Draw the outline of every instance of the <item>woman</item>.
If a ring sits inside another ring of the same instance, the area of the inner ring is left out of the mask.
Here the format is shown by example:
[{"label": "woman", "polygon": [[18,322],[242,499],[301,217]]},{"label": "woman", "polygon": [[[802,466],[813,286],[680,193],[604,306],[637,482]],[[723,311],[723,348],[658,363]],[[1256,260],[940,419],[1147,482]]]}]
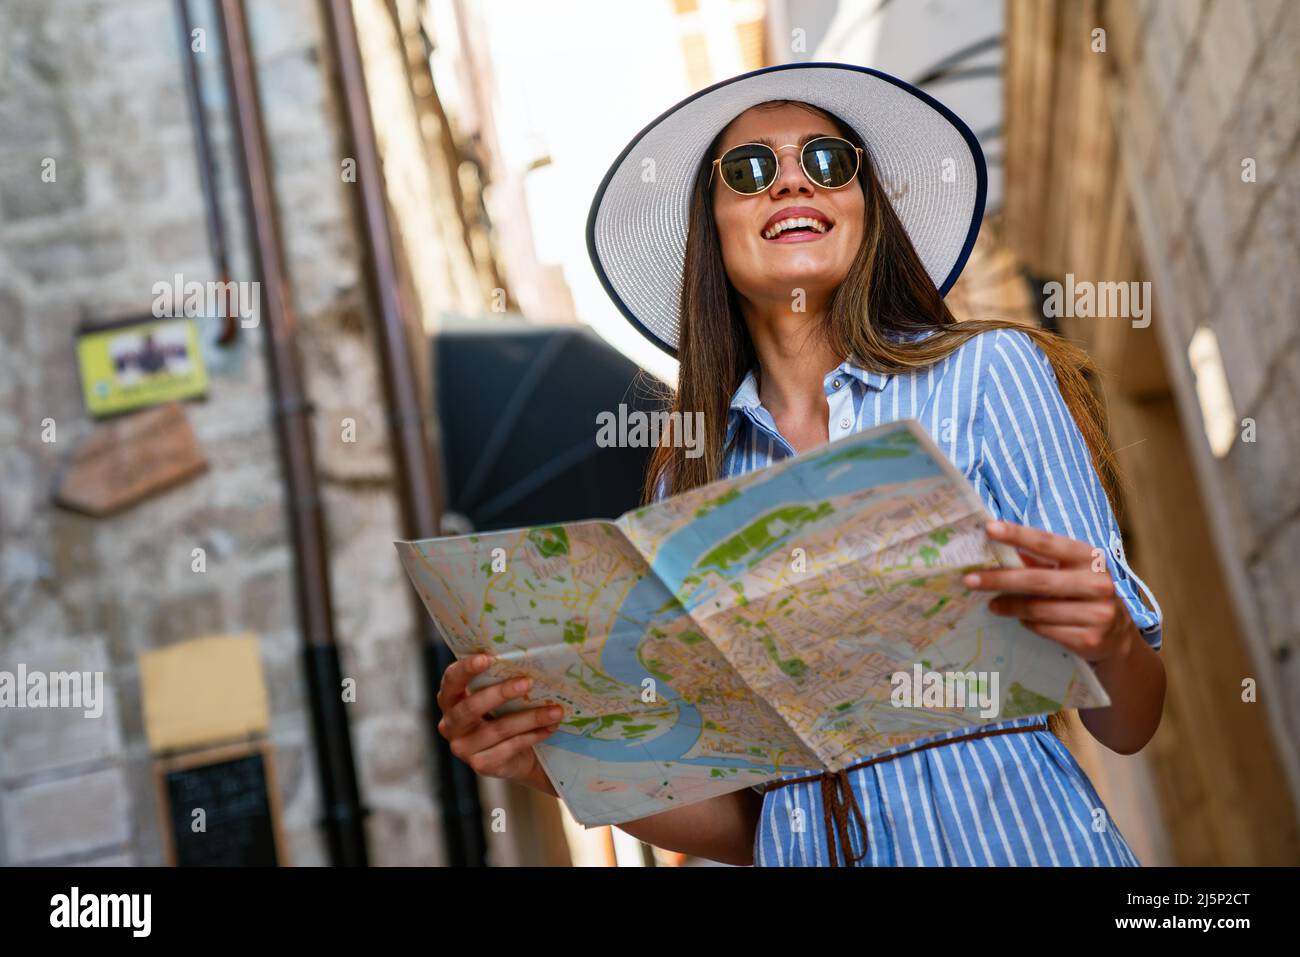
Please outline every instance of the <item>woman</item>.
[{"label": "woman", "polygon": [[[761,71],[721,84],[671,109],[635,139],[605,179],[592,210],[588,243],[606,289],[642,332],[676,353],[682,366],[672,408],[702,415],[705,454],[691,456],[669,440],[653,454],[646,485],[649,500],[759,467],[899,417],[919,419],[996,516],[987,534],[1019,549],[1027,567],[969,575],[967,587],[989,593],[992,608],[1089,661],[1113,704],[1079,713],[1083,724],[1100,743],[1125,755],[1142,749],[1158,725],[1164,694],[1159,608],[1143,605],[1136,589],[1147,590],[1127,566],[1112,508],[1116,479],[1083,353],[1051,334],[994,319],[956,323],[942,299],[968,257],[982,214],[985,179],[978,143],[961,121],[926,95],[883,73],[836,64],[802,64]],[[893,749],[841,777],[796,775],[623,825],[623,829],[649,843],[734,864],[785,865],[1134,865],[1138,863],[1078,764],[1059,740],[1063,714],[998,721],[970,732],[942,734]],[[510,778],[554,794],[530,747],[554,731],[557,714],[542,707],[487,721],[487,713],[528,686],[501,683],[469,695],[467,681],[487,666],[483,656],[449,668],[438,699],[451,749],[481,773]],[[685,175],[672,161],[683,153],[690,159]]]}]

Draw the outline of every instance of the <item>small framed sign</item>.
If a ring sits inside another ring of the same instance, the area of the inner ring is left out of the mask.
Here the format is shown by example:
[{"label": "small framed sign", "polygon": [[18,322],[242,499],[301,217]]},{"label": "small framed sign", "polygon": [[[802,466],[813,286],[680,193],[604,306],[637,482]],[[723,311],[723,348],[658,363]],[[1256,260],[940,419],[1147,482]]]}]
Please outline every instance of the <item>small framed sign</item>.
[{"label": "small framed sign", "polygon": [[171,401],[199,398],[207,394],[207,376],[195,321],[186,317],[156,318],[149,316],[95,325],[82,325],[76,333],[76,352],[86,410],[94,417],[104,417]]},{"label": "small framed sign", "polygon": [[179,756],[154,759],[154,774],[162,822],[165,855],[167,866],[284,866],[288,864],[280,822],[280,813],[272,749],[264,739],[206,749]]}]

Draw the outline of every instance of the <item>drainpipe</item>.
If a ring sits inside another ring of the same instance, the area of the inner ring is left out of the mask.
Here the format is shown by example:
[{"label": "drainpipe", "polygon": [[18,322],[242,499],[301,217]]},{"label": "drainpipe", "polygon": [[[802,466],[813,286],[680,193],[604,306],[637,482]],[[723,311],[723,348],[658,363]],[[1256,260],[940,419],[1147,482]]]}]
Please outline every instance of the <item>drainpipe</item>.
[{"label": "drainpipe", "polygon": [[[180,53],[184,67],[183,72],[188,102],[193,124],[201,187],[204,199],[209,247],[213,257],[217,278],[224,289],[230,280],[224,225],[214,179],[214,166],[206,113],[202,98],[202,86],[196,56],[192,48],[193,25],[187,0],[174,0],[180,34]],[[234,345],[238,338],[240,329],[239,318],[233,310],[227,309],[221,331],[214,341],[225,348]]]},{"label": "drainpipe", "polygon": [[287,276],[251,48],[243,0],[218,0],[216,8],[224,55],[225,74],[250,234],[253,275],[262,284],[261,310],[270,384],[274,400],[274,418],[285,484],[294,559],[296,604],[301,632],[322,804],[322,818],[331,862],[337,866],[367,866],[364,817],[368,812],[361,801],[346,712],[341,693],[342,676],[335,638],[325,525],[307,418],[313,410],[305,395],[298,356],[296,311]]},{"label": "drainpipe", "polygon": [[[359,214],[366,240],[367,274],[379,319],[378,336],[390,430],[399,476],[404,534],[409,540],[439,536],[443,506],[440,482],[424,419],[424,406],[409,345],[408,330],[415,330],[423,342],[423,326],[403,296],[388,213],[386,192],[355,23],[348,0],[323,0],[334,61],[338,71],[348,137],[347,150],[356,159]],[[418,623],[429,701],[432,746],[435,753],[437,790],[442,813],[447,862],[454,866],[483,866],[486,862],[486,845],[476,776],[470,768],[451,753],[447,741],[435,730],[441,715],[435,703],[443,672],[454,660],[413,589],[408,589],[414,620]]]}]

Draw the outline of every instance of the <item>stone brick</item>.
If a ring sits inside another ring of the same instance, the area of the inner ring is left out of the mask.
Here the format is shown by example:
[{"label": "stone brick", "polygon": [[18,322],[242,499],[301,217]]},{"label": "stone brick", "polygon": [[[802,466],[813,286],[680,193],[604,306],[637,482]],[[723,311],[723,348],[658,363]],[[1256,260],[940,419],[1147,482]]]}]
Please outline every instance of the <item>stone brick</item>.
[{"label": "stone brick", "polygon": [[1292,13],[1288,8],[1294,5],[1288,0],[1253,0],[1245,6],[1245,10],[1256,34],[1263,38],[1273,36],[1280,25],[1279,20],[1279,13],[1284,17]]},{"label": "stone brick", "polygon": [[319,56],[313,47],[300,52],[261,62],[258,72],[259,88],[268,125],[291,123],[301,123],[304,116],[321,109],[325,92],[325,80],[319,61]]},{"label": "stone brick", "polygon": [[295,621],[294,583],[290,572],[282,568],[249,573],[240,590],[239,616],[240,626],[261,633],[294,627]]},{"label": "stone brick", "polygon": [[259,639],[268,694],[268,705],[272,715],[288,715],[300,713],[307,699],[306,679],[300,640],[296,632],[286,630],[278,632],[260,634]]},{"label": "stone brick", "polygon": [[1265,632],[1265,640],[1275,659],[1300,659],[1300,591],[1295,588],[1295,569],[1300,566],[1300,523],[1293,518],[1285,527],[1275,530],[1264,551],[1249,563],[1249,573],[1255,591],[1260,597],[1260,615]]},{"label": "stone brick", "polygon": [[402,783],[424,768],[425,742],[429,729],[420,723],[416,714],[408,711],[400,714],[377,715],[356,723],[354,730],[361,771],[368,792],[379,786]]},{"label": "stone brick", "polygon": [[177,35],[171,5],[163,0],[137,0],[129,4],[113,4],[98,10],[92,22],[95,32],[95,44],[105,62],[125,64],[133,71],[149,68],[158,72],[171,72],[179,68],[178,43],[172,39]]},{"label": "stone brick", "polygon": [[[111,161],[111,179],[116,198],[127,203],[142,203],[156,199],[165,194],[167,189],[167,163],[159,151],[146,148],[116,157]],[[204,228],[202,219],[197,222],[191,221],[191,228]],[[160,258],[163,262],[172,257],[168,254]]]},{"label": "stone brick", "polygon": [[103,636],[110,666],[135,663],[134,651],[130,654],[122,654],[129,641],[126,618],[122,610],[122,605],[113,589],[92,585],[92,590],[85,590],[83,581],[77,581],[65,585],[60,594],[60,600],[68,615],[68,628],[71,635],[89,635],[93,633]]},{"label": "stone brick", "polygon": [[1201,139],[1197,136],[1188,97],[1178,94],[1167,107],[1166,141],[1164,147],[1168,153],[1180,204],[1189,204],[1196,195],[1200,175],[1207,158]]},{"label": "stone brick", "polygon": [[358,667],[350,673],[357,678],[358,685],[357,716],[369,718],[376,715],[418,712],[426,705],[423,665],[413,634],[408,632],[400,635],[387,635],[362,642]]},{"label": "stone brick", "polygon": [[1208,75],[1225,104],[1234,101],[1239,94],[1249,68],[1258,48],[1258,37],[1249,15],[1244,12],[1241,4],[1227,0],[1216,0],[1210,5],[1204,29],[1200,33],[1200,55],[1198,59],[1197,70]]},{"label": "stone brick", "polygon": [[1158,107],[1162,111],[1174,94],[1184,51],[1184,39],[1173,25],[1164,6],[1157,6],[1151,20],[1144,33],[1141,59],[1147,70]]},{"label": "stone brick", "polygon": [[1162,16],[1163,25],[1176,30],[1181,40],[1185,43],[1189,42],[1198,35],[1198,26],[1207,0],[1167,0],[1157,6]]},{"label": "stone brick", "polygon": [[[313,823],[307,823],[299,826],[286,828],[284,835],[287,848],[286,853],[292,866],[297,867],[321,867],[329,865],[325,840],[320,827]],[[372,852],[371,859],[376,861]]]},{"label": "stone brick", "polygon": [[1135,208],[1142,209],[1150,225],[1150,232],[1143,235],[1145,242],[1158,244],[1155,248],[1163,250],[1166,256],[1172,255],[1182,244],[1185,237],[1184,223],[1188,212],[1183,197],[1179,194],[1177,181],[1169,159],[1158,150],[1151,171],[1137,181],[1130,180]]},{"label": "stone brick", "polygon": [[1269,294],[1265,301],[1268,307],[1255,318],[1258,322],[1292,334],[1300,327],[1300,274],[1296,267],[1298,260],[1295,242],[1295,218],[1298,210],[1285,208],[1276,201],[1279,197],[1276,191],[1261,207],[1244,250],[1256,265],[1255,272],[1247,271],[1240,280],[1244,283],[1267,277]]},{"label": "stone brick", "polygon": [[[26,342],[22,301],[12,290],[0,288],[0,340],[4,345],[7,355],[21,353],[25,350]],[[3,394],[4,380],[0,378],[0,394]]]},{"label": "stone brick", "polygon": [[394,801],[393,806],[381,795],[368,799],[373,812],[366,820],[367,841],[374,861],[383,861],[385,866],[427,866],[440,860],[436,838],[439,828],[432,806],[408,806],[410,801]]},{"label": "stone brick", "polygon": [[165,862],[161,819],[154,774],[153,756],[148,753],[146,743],[141,739],[137,739],[137,744],[123,763],[123,768],[128,784],[128,798],[130,802],[130,819],[129,826],[132,834],[131,849],[143,866],[162,866]]},{"label": "stone brick", "polygon": [[[1300,127],[1300,97],[1293,92],[1300,88],[1300,4],[1288,3],[1286,16],[1269,38],[1257,77],[1252,77],[1249,84],[1270,101],[1272,128],[1276,139],[1280,161],[1291,150]],[[1283,166],[1285,162],[1279,161],[1278,168]]]},{"label": "stone brick", "polygon": [[16,675],[19,663],[26,667],[26,674],[81,673],[99,674],[101,699],[98,716],[87,716],[84,707],[15,708],[4,712],[4,733],[0,735],[0,780],[10,781],[29,775],[108,759],[117,756],[122,749],[116,695],[104,640],[95,637],[75,638],[49,636],[39,644],[10,649],[0,655],[0,668]]},{"label": "stone brick", "polygon": [[1292,262],[1300,262],[1300,147],[1292,150],[1274,188],[1269,201],[1274,208],[1273,212],[1280,217],[1293,252]]},{"label": "stone brick", "polygon": [[146,738],[143,715],[143,700],[138,671],[136,665],[138,659],[133,654],[127,662],[114,662],[113,678],[119,715],[119,724],[123,739],[128,742],[143,742]]},{"label": "stone brick", "polygon": [[54,159],[54,181],[48,182],[42,177],[47,156],[31,155],[20,161],[11,161],[0,169],[0,219],[11,222],[26,220],[52,215],[82,206],[85,201],[84,177],[74,154],[56,153],[49,157]]},{"label": "stone brick", "polygon": [[5,844],[10,863],[25,864],[71,855],[102,851],[128,843],[131,812],[125,775],[120,767],[110,767],[96,771],[0,791],[0,814],[6,831]]},{"label": "stone brick", "polygon": [[16,266],[38,283],[64,283],[105,275],[124,266],[126,262],[124,238],[117,229],[77,227],[60,229],[51,235],[15,245],[9,252]]},{"label": "stone brick", "polygon": [[212,588],[199,588],[176,594],[159,594],[152,604],[152,611],[149,627],[149,647],[160,647],[202,636],[224,632],[226,623],[220,593]]},{"label": "stone brick", "polygon": [[54,510],[50,516],[50,554],[55,575],[61,580],[98,576],[102,571],[97,549],[97,520],[63,510]]},{"label": "stone brick", "polygon": [[1153,276],[1153,295],[1156,307],[1155,321],[1176,327],[1178,341],[1187,343],[1197,327],[1208,315],[1208,302],[1210,295],[1202,267],[1199,263],[1193,242],[1184,242],[1166,263],[1164,271]]},{"label": "stone brick", "polygon": [[[176,261],[203,262],[210,256],[205,224],[201,214],[183,219],[164,223],[148,229],[146,242],[158,264],[170,264],[163,268],[157,269],[154,281],[169,281],[174,275]],[[210,272],[210,266],[202,272],[202,276],[186,275],[186,280],[206,281]]]},{"label": "stone brick", "polygon": [[1233,404],[1239,416],[1249,415],[1257,406],[1261,388],[1263,384],[1269,356],[1259,348],[1258,336],[1254,334],[1254,324],[1245,313],[1243,300],[1228,291],[1221,299],[1213,323]]},{"label": "stone brick", "polygon": [[[31,418],[31,427],[39,429],[41,421],[48,416],[57,422],[57,444],[38,443],[35,447],[37,462],[57,468],[64,462],[69,449],[91,430],[90,423],[86,416],[71,333],[61,346],[45,359],[38,388],[33,393],[28,408]],[[53,479],[52,473],[46,477]]]},{"label": "stone brick", "polygon": [[19,424],[17,417],[10,421],[0,416],[0,439],[8,447],[3,457],[0,457],[0,488],[7,490],[4,503],[0,510],[0,534],[15,533],[30,522],[38,503],[38,492],[35,466],[31,456],[20,450],[14,438]]},{"label": "stone brick", "polygon": [[302,742],[278,742],[274,747],[274,757],[277,785],[282,803],[288,803],[303,787],[304,776],[308,766],[306,748]]},{"label": "stone brick", "polygon": [[260,4],[250,5],[248,14],[250,34],[266,40],[258,47],[259,55],[268,60],[276,59],[314,47],[320,40],[324,28],[319,16],[319,5],[310,0],[278,0],[273,4]]},{"label": "stone brick", "polygon": [[1228,277],[1236,258],[1238,247],[1232,241],[1231,232],[1228,225],[1226,205],[1219,183],[1200,188],[1194,198],[1195,204],[1192,221],[1207,272],[1207,285],[1216,291]]},{"label": "stone brick", "polygon": [[1243,502],[1258,536],[1268,533],[1282,517],[1293,513],[1300,503],[1300,423],[1293,412],[1300,406],[1300,362],[1294,352],[1281,356],[1255,412],[1258,439],[1254,444],[1238,444],[1228,462],[1242,493]]},{"label": "stone brick", "polygon": [[[232,537],[238,548],[247,555],[275,547],[287,538],[284,508],[278,497],[267,499],[266,476],[256,489],[240,504],[209,505],[195,509],[182,521],[177,533],[199,544],[217,534]],[[222,477],[223,484],[227,476],[233,476],[234,472],[228,471]]]},{"label": "stone brick", "polygon": [[1205,64],[1203,58],[1198,57],[1189,65],[1183,90],[1179,93],[1179,100],[1187,106],[1189,119],[1192,132],[1204,157],[1212,157],[1224,138],[1232,100],[1219,85],[1219,80]]}]

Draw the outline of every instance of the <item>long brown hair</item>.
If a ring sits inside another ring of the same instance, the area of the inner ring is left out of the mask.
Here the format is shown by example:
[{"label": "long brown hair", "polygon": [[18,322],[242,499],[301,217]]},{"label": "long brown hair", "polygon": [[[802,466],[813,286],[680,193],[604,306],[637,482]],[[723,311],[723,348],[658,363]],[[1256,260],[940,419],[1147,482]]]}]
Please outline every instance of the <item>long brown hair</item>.
[{"label": "long brown hair", "polygon": [[[1049,331],[998,317],[957,321],[934,285],[876,176],[865,142],[840,118],[802,102],[780,100],[754,106],[756,110],[792,104],[831,121],[843,137],[865,150],[859,177],[864,197],[864,239],[846,276],[832,296],[817,330],[834,350],[865,369],[887,374],[905,374],[934,365],[979,333],[1009,327],[1029,335],[1049,359],[1064,400],[1082,434],[1112,508],[1117,508],[1119,477],[1106,436],[1104,409],[1088,380],[1094,366],[1085,351]],[[661,479],[671,495],[721,478],[730,398],[758,359],[724,266],[710,199],[708,175],[725,128],[704,153],[691,195],[680,308],[678,355],[680,366],[678,388],[662,395],[671,412],[695,411],[702,417],[702,454],[688,458],[684,445],[669,435],[652,453],[643,490],[643,502],[652,502]],[[1049,723],[1059,738],[1065,730],[1065,712],[1056,712]],[[907,341],[906,335],[930,332],[922,341]]]}]

